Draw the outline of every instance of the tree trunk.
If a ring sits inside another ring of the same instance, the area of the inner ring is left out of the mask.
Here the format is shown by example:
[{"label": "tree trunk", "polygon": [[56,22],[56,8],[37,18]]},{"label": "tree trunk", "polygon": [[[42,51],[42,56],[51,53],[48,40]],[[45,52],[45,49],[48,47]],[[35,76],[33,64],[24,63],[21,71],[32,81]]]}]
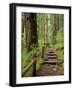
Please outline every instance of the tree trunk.
[{"label": "tree trunk", "polygon": [[25,21],[26,34],[26,45],[27,51],[29,51],[33,48],[32,47],[36,46],[37,42],[38,44],[37,33],[37,18],[35,13],[26,13],[25,16],[26,18],[25,19],[26,23]]},{"label": "tree trunk", "polygon": [[53,20],[54,24],[53,29],[53,44],[57,43],[56,42],[56,38],[57,32],[59,29],[59,14],[54,14],[54,19]]},{"label": "tree trunk", "polygon": [[31,46],[33,44],[35,47],[38,43],[37,32],[37,15],[35,13],[31,13],[30,17],[31,19],[30,18],[30,23],[31,29],[30,27],[31,31]]}]

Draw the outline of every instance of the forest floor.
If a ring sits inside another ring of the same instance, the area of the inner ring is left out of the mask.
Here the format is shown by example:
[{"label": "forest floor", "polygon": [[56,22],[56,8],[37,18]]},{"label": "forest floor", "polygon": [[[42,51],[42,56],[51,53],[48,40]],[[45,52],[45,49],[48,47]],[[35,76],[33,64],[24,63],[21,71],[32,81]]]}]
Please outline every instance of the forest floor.
[{"label": "forest floor", "polygon": [[38,70],[37,76],[53,76],[64,75],[64,70],[63,66],[58,64],[58,62],[56,54],[56,50],[52,48],[48,49],[50,48],[47,48],[44,53],[44,60],[40,67],[39,72]]}]

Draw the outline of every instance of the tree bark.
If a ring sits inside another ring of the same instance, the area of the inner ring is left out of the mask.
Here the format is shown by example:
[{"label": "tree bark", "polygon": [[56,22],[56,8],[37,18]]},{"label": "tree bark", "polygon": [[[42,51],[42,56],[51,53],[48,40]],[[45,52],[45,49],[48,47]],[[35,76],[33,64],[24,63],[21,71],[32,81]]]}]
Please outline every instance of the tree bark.
[{"label": "tree bark", "polygon": [[25,17],[25,21],[26,35],[26,46],[28,53],[32,48],[32,47],[36,46],[38,44],[37,33],[37,15],[34,13],[26,13],[25,15],[26,19]]}]

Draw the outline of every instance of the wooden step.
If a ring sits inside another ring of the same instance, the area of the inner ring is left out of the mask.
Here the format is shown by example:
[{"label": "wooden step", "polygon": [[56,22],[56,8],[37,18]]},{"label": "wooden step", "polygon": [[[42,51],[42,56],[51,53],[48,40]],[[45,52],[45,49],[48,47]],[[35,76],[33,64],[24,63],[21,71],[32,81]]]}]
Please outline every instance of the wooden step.
[{"label": "wooden step", "polygon": [[44,61],[44,64],[57,64],[57,60],[55,59],[50,59],[46,61]]},{"label": "wooden step", "polygon": [[56,50],[53,48],[48,48],[48,50]]},{"label": "wooden step", "polygon": [[58,57],[54,56],[47,56],[43,59],[46,61],[50,59],[56,59]]},{"label": "wooden step", "polygon": [[54,53],[46,53],[47,55],[52,56],[56,56],[56,54]]},{"label": "wooden step", "polygon": [[54,50],[48,49],[46,50],[49,51],[55,51],[53,52],[57,51],[53,49]]},{"label": "wooden step", "polygon": [[46,53],[50,53],[51,52],[52,53],[56,53],[53,51],[46,51]]},{"label": "wooden step", "polygon": [[49,59],[56,59],[58,57],[54,56],[48,56]]},{"label": "wooden step", "polygon": [[47,53],[56,53],[53,51],[47,51]]}]

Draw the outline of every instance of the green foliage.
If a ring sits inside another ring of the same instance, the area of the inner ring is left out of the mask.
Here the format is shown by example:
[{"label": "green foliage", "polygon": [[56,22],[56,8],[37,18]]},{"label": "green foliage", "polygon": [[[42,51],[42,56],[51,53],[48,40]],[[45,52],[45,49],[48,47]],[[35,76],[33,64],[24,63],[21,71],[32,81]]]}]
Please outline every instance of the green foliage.
[{"label": "green foliage", "polygon": [[25,40],[26,36],[25,38],[25,33],[26,32],[22,33],[21,43],[22,45],[22,50],[25,46]]},{"label": "green foliage", "polygon": [[64,37],[63,28],[61,31],[60,29],[57,33],[55,46],[54,44],[54,48],[55,47],[57,51],[57,55],[59,63],[63,63],[64,61]]},{"label": "green foliage", "polygon": [[[32,60],[33,53],[34,54],[38,55],[36,54],[38,54],[40,49],[38,48],[40,47],[33,47],[35,48],[31,48],[33,49],[29,52],[28,53],[26,48],[23,48],[22,53],[22,59],[21,57],[22,61],[22,66],[21,64],[22,68],[23,68],[27,67],[28,63],[29,65]],[[38,71],[42,62],[42,57],[41,59],[42,55],[41,55],[37,58],[36,65],[36,70]],[[29,71],[24,75],[28,77],[31,76],[32,76],[32,66]]]},{"label": "green foliage", "polygon": [[39,45],[39,49],[42,49],[43,45],[44,47],[44,43],[43,39],[39,39],[38,41]]},{"label": "green foliage", "polygon": [[[37,54],[42,50],[42,47],[44,47],[44,43],[46,42],[49,43],[48,47],[51,48],[51,47],[56,49],[57,53],[56,51],[57,55],[59,64],[61,64],[63,68],[64,58],[64,32],[63,28],[64,30],[64,24],[63,26],[64,22],[64,15],[59,15],[60,20],[59,22],[60,26],[59,24],[59,30],[56,30],[54,34],[55,26],[55,20],[54,18],[55,14],[49,14],[39,13],[41,14],[37,14],[37,29],[38,41],[38,45],[35,45],[31,44],[31,50],[27,52],[26,43],[26,37],[28,37],[24,34],[26,33],[25,30],[23,34],[22,32],[22,49],[21,53],[22,52],[21,56],[22,64],[21,62],[22,66],[21,64],[22,68],[23,68],[27,67],[28,63],[29,65],[32,60],[33,53],[34,54],[38,55]],[[38,71],[36,71],[37,73],[40,68],[41,64],[43,63],[42,54],[37,58],[36,65],[36,70]],[[32,66],[28,72],[27,72],[25,76],[30,77],[28,76],[32,76]],[[56,21],[57,23],[57,20]],[[54,42],[56,43],[53,43]]]},{"label": "green foliage", "polygon": [[23,48],[22,53],[22,58],[21,56],[22,61],[21,65],[22,64],[21,66],[23,67],[21,68],[25,68],[30,62],[32,58],[31,53],[27,53],[27,49],[25,48]]},{"label": "green foliage", "polygon": [[39,70],[41,65],[43,62],[42,53],[37,57],[36,66],[36,70],[38,73],[38,69]]}]

